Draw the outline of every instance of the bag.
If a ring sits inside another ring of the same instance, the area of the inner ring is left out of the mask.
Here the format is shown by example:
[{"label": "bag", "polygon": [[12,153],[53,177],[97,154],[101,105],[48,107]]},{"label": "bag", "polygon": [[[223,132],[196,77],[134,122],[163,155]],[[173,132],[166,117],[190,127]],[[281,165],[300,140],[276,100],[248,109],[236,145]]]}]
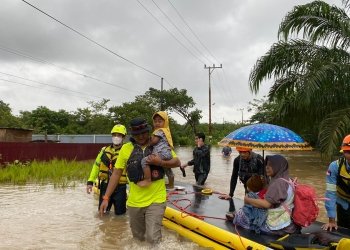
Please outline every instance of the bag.
[{"label": "bag", "polygon": [[307,227],[313,223],[316,220],[319,213],[319,209],[317,201],[318,200],[315,189],[311,186],[304,184],[299,184],[295,178],[293,181],[288,181],[284,179],[287,182],[293,187],[294,193],[294,207],[292,212],[288,211],[290,210],[284,206],[287,211],[291,214],[293,221],[296,225],[303,227]]},{"label": "bag", "polygon": [[[136,183],[144,179],[144,175],[141,163],[143,157],[150,155],[152,152],[152,147],[148,147],[143,151],[138,144],[134,144],[134,148],[127,162],[127,166],[126,169],[127,175],[130,181]],[[150,165],[151,175],[151,181],[155,181],[161,179],[163,179],[165,173],[163,168],[159,166]]]}]

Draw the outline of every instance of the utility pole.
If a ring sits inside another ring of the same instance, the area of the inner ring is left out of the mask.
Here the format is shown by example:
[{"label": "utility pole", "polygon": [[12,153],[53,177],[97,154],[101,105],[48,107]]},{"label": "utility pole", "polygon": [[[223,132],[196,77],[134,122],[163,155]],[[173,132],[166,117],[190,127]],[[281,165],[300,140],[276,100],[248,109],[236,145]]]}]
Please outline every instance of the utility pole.
[{"label": "utility pole", "polygon": [[163,101],[163,76],[161,79],[161,103],[160,108],[162,112],[163,110],[163,105],[164,107],[163,103],[164,99]]},{"label": "utility pole", "polygon": [[221,66],[215,66],[215,64],[212,65],[214,66],[208,66],[208,68],[205,64],[204,67],[206,69],[208,69],[209,75],[209,122],[208,126],[209,138],[210,142],[212,137],[211,124],[211,105],[212,107],[211,100],[211,75],[214,70],[214,69],[218,68],[222,68],[222,64],[219,65]]},{"label": "utility pole", "polygon": [[241,121],[242,125],[244,121],[243,118],[243,112],[244,108],[241,108],[236,110],[241,111],[241,117],[242,115]]}]

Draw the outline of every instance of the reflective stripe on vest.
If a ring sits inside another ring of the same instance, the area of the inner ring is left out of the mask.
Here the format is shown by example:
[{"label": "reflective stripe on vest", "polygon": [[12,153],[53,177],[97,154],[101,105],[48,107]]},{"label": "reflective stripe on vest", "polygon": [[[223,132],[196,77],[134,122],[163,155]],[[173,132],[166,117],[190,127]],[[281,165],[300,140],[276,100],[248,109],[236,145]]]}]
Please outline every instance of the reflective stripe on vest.
[{"label": "reflective stripe on vest", "polygon": [[[99,179],[103,181],[108,181],[114,167],[114,165],[118,157],[120,149],[115,149],[111,146],[108,146],[103,149],[103,154],[102,152],[101,158],[105,157],[108,159],[109,163],[105,162],[102,159],[99,166]],[[124,170],[119,180],[119,184],[127,184],[126,171]]]},{"label": "reflective stripe on vest", "polygon": [[337,185],[336,189],[337,191],[337,195],[341,198],[346,200],[350,202],[350,174],[347,169],[346,164],[346,162],[344,158],[342,158],[337,161],[339,168],[338,167]]}]

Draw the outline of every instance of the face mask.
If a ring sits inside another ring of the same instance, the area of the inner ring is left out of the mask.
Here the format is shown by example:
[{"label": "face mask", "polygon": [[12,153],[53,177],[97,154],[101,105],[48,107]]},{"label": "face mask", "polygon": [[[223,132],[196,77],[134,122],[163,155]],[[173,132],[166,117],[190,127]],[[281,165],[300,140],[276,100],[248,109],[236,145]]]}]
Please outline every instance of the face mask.
[{"label": "face mask", "polygon": [[120,145],[122,143],[123,139],[123,138],[118,136],[114,136],[113,138],[112,136],[112,141],[114,145]]}]

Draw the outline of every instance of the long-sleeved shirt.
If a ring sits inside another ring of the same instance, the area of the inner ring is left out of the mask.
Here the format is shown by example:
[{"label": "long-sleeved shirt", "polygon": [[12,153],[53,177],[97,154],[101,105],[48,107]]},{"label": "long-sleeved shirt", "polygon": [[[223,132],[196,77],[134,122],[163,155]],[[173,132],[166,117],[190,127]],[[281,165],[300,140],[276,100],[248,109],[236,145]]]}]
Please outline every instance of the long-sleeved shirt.
[{"label": "long-sleeved shirt", "polygon": [[[336,203],[337,203],[342,206],[345,211],[349,208],[349,202],[339,197],[336,190],[338,171],[339,173],[339,167],[337,161],[332,161],[329,166],[326,177],[326,190],[325,195],[326,199],[325,203],[325,207],[327,211],[327,216],[330,218],[335,218],[336,216]],[[347,170],[350,171],[350,167],[347,161],[345,161],[346,163]]]},{"label": "long-sleeved shirt", "polygon": [[204,145],[200,147],[196,147],[193,151],[193,159],[187,163],[190,166],[194,165],[193,172],[196,173],[200,174],[205,173],[209,173],[210,169],[210,148],[208,145]]},{"label": "long-sleeved shirt", "polygon": [[[232,197],[234,194],[236,187],[239,174],[241,157],[239,156],[235,158],[233,164],[233,169],[230,182],[230,190],[229,195]],[[265,170],[263,161],[261,156],[256,154],[252,152],[251,154],[255,154],[250,157],[258,157],[257,163],[256,170],[255,172],[249,172],[250,176],[247,176],[245,179],[246,182],[251,175],[255,174],[260,175],[265,177]],[[248,164],[250,160],[251,161],[252,158],[250,158],[247,161]],[[245,186],[245,182],[243,183]]]}]

